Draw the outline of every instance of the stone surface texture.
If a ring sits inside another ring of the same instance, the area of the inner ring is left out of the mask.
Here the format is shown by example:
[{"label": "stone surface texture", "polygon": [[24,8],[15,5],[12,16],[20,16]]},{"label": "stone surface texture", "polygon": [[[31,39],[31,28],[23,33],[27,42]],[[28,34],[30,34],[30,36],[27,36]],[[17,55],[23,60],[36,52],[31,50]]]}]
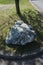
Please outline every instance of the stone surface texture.
[{"label": "stone surface texture", "polygon": [[6,44],[12,44],[25,45],[27,43],[28,43],[32,42],[35,38],[35,36],[36,34],[31,25],[28,25],[26,24],[22,21],[19,20],[16,22],[15,23],[12,27],[10,31],[7,36],[5,42],[6,40]]}]

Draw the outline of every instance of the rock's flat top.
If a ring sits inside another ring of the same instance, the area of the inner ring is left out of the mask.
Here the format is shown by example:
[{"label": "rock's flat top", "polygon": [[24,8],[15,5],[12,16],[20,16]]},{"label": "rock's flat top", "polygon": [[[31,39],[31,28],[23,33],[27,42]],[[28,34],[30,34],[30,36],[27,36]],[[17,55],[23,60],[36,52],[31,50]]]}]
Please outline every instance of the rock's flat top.
[{"label": "rock's flat top", "polygon": [[35,39],[35,35],[36,35],[35,31],[33,30],[31,25],[28,25],[21,21],[16,21],[18,22],[14,22],[16,23],[14,24],[6,38],[6,44],[13,44],[24,45],[29,42],[31,42]]}]

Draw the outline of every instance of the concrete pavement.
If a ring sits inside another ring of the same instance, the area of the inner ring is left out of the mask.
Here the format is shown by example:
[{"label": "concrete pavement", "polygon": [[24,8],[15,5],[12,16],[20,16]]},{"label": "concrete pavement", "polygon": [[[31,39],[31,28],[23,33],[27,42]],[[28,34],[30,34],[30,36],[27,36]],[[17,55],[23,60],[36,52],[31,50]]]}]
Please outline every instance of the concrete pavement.
[{"label": "concrete pavement", "polygon": [[[33,58],[33,55],[31,60],[29,56],[23,59],[19,59],[12,57],[14,58],[8,57],[10,58],[6,57],[3,57],[1,54],[0,59],[0,65],[43,65],[43,54],[41,52],[41,56],[39,53],[38,56],[39,57],[36,57],[37,53]],[[43,51],[42,50],[42,52],[43,52]],[[4,56],[5,56],[5,55],[4,54]],[[34,59],[34,57],[35,57],[35,58]],[[12,61],[12,59],[13,59],[13,60]]]},{"label": "concrete pavement", "polygon": [[0,65],[43,65],[43,59],[41,58],[36,58],[36,59],[23,61],[17,60],[19,61],[12,61],[4,60],[0,59]]},{"label": "concrete pavement", "polygon": [[16,4],[7,4],[3,5],[5,4],[0,4],[0,12],[2,10],[11,9],[16,6],[14,5]]},{"label": "concrete pavement", "polygon": [[30,0],[30,1],[32,4],[36,9],[37,10],[41,13],[43,13],[43,0]]}]

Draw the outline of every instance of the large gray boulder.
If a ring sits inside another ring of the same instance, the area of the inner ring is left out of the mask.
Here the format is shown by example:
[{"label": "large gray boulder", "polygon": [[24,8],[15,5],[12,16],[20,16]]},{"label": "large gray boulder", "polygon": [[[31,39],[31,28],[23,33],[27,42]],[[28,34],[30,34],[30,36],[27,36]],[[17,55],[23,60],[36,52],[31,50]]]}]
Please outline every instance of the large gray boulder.
[{"label": "large gray boulder", "polygon": [[31,42],[35,39],[35,35],[36,35],[35,31],[33,30],[31,25],[28,25],[21,21],[19,21],[15,22],[15,23],[12,27],[6,38],[5,42],[7,43],[5,44],[15,44],[20,45],[24,45]]}]

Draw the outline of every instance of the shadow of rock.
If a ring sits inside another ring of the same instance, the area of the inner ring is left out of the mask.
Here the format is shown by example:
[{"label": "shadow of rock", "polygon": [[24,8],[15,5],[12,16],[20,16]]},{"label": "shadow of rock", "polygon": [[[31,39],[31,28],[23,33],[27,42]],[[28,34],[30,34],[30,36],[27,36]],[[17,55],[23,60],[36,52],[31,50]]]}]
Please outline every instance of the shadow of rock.
[{"label": "shadow of rock", "polygon": [[27,55],[32,53],[37,52],[40,50],[41,45],[42,44],[36,41],[34,41],[30,43],[26,43],[28,44],[21,46],[23,45],[20,45],[8,44],[9,47],[16,49],[16,53],[15,51],[14,55],[19,55],[17,56],[21,55],[21,56],[26,54]]}]

